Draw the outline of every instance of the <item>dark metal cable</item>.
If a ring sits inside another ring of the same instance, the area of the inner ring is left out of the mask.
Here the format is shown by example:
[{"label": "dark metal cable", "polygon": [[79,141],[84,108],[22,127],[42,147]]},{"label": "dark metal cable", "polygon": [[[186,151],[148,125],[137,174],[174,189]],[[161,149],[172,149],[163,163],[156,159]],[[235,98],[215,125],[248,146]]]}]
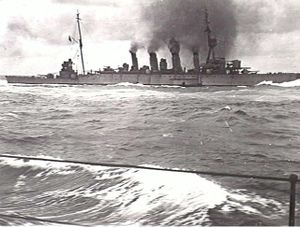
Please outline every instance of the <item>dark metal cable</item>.
[{"label": "dark metal cable", "polygon": [[0,214],[0,217],[5,218],[21,219],[23,220],[30,221],[41,222],[55,224],[65,225],[82,226],[87,226],[89,225],[85,225],[74,223],[60,221],[56,221],[52,220],[37,218],[28,216],[24,216],[13,214]]},{"label": "dark metal cable", "polygon": [[[147,170],[162,171],[169,172],[186,173],[202,175],[217,176],[225,177],[244,178],[253,179],[270,180],[275,181],[290,182],[290,178],[276,177],[258,176],[243,174],[235,174],[223,173],[207,171],[184,170],[176,169],[169,169],[153,167],[141,166],[132,165],[128,164],[123,164],[103,163],[87,162],[81,161],[65,160],[42,158],[33,157],[19,156],[5,154],[1,154],[0,157],[4,158],[15,159],[21,159],[29,161],[31,160],[36,161],[54,162],[59,163],[75,164],[82,165],[97,166],[113,168],[121,168],[134,169]],[[298,184],[300,181],[300,179],[298,179],[297,182]]]}]

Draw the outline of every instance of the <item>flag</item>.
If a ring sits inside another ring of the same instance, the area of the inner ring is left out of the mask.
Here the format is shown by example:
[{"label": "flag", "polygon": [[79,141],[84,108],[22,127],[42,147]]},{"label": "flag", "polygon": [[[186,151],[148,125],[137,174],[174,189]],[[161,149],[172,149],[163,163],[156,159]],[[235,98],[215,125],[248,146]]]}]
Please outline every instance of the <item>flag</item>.
[{"label": "flag", "polygon": [[68,39],[70,43],[75,44],[73,43],[78,43],[78,42],[74,37],[68,36]]}]

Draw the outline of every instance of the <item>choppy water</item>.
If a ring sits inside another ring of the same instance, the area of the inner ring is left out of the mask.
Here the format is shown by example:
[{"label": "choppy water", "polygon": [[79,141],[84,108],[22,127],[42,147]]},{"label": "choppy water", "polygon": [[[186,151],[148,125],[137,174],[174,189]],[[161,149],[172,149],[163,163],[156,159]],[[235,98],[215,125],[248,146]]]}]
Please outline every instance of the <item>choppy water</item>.
[{"label": "choppy water", "polygon": [[[214,87],[206,88],[155,87],[124,84],[113,86],[11,86],[0,80],[0,150],[2,154],[8,154],[49,157],[72,160],[142,165],[222,172],[287,177],[291,172],[300,175],[300,92],[299,81],[272,86],[218,88]],[[18,214],[54,220],[72,222],[91,225],[191,225],[287,225],[289,184],[269,181],[205,177],[191,174],[166,173],[153,171],[81,166],[33,161],[27,162],[1,158],[0,163],[0,214]],[[0,224],[24,224],[28,222],[18,220],[1,218]],[[298,209],[298,225],[300,221]]]}]

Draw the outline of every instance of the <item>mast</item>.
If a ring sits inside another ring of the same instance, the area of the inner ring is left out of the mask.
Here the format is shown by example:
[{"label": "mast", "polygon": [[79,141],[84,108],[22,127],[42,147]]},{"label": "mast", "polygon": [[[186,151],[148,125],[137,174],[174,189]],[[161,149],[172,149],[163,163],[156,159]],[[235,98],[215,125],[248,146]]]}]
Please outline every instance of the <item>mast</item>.
[{"label": "mast", "polygon": [[207,58],[206,63],[209,63],[212,55],[212,60],[215,61],[215,53],[214,49],[217,45],[217,39],[214,37],[212,37],[212,30],[211,30],[209,18],[207,5],[206,4],[205,11],[205,20],[206,28],[205,32],[207,33],[208,44],[209,50]]},{"label": "mast", "polygon": [[77,12],[77,19],[76,17],[78,26],[79,38],[79,44],[81,57],[81,61],[82,65],[83,75],[85,75],[85,68],[84,64],[83,51],[82,32],[81,34],[80,20],[81,20],[79,16],[79,12]]}]

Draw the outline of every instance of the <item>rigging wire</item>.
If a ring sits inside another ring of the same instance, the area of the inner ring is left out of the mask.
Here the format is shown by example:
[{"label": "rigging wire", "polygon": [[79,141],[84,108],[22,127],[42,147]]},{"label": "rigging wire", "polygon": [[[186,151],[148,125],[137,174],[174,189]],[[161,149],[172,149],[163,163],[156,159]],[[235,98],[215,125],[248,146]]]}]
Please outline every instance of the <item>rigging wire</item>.
[{"label": "rigging wire", "polygon": [[[206,175],[220,177],[227,177],[240,178],[255,179],[266,180],[286,182],[290,182],[290,178],[279,177],[275,177],[259,176],[243,174],[237,174],[214,172],[208,171],[186,170],[182,169],[160,168],[156,167],[140,166],[128,164],[122,164],[104,163],[88,162],[84,161],[68,160],[54,159],[46,158],[42,158],[26,156],[22,156],[5,154],[1,154],[0,157],[4,158],[13,159],[20,159],[28,161],[39,161],[59,163],[73,164],[82,165],[95,166],[113,168],[122,168],[133,169],[146,170],[163,171],[167,172],[186,173],[202,175]],[[298,179],[297,182],[298,184],[300,181],[300,179]]]},{"label": "rigging wire", "polygon": [[79,51],[78,44],[78,40],[77,27],[77,23],[75,22],[73,26],[73,30],[72,28],[70,35],[69,36],[69,42],[70,50],[73,54],[74,52],[74,56],[71,58],[73,62],[76,62],[75,66],[76,64],[77,66],[79,57],[78,55]]},{"label": "rigging wire", "polygon": [[73,37],[77,40],[78,39],[77,35],[78,37],[77,30],[77,26],[76,22],[74,22],[72,31],[71,35],[72,33],[72,37]]},{"label": "rigging wire", "polygon": [[[91,38],[91,36],[89,32],[87,28],[86,30],[86,28],[83,20],[81,18],[81,23],[80,23],[82,31],[83,31],[84,35],[84,37],[85,43],[89,43],[89,40],[93,40]],[[89,61],[87,58],[85,62],[87,66],[89,65]],[[85,50],[87,50],[86,52],[88,52],[87,48],[87,45],[84,45]]]}]

